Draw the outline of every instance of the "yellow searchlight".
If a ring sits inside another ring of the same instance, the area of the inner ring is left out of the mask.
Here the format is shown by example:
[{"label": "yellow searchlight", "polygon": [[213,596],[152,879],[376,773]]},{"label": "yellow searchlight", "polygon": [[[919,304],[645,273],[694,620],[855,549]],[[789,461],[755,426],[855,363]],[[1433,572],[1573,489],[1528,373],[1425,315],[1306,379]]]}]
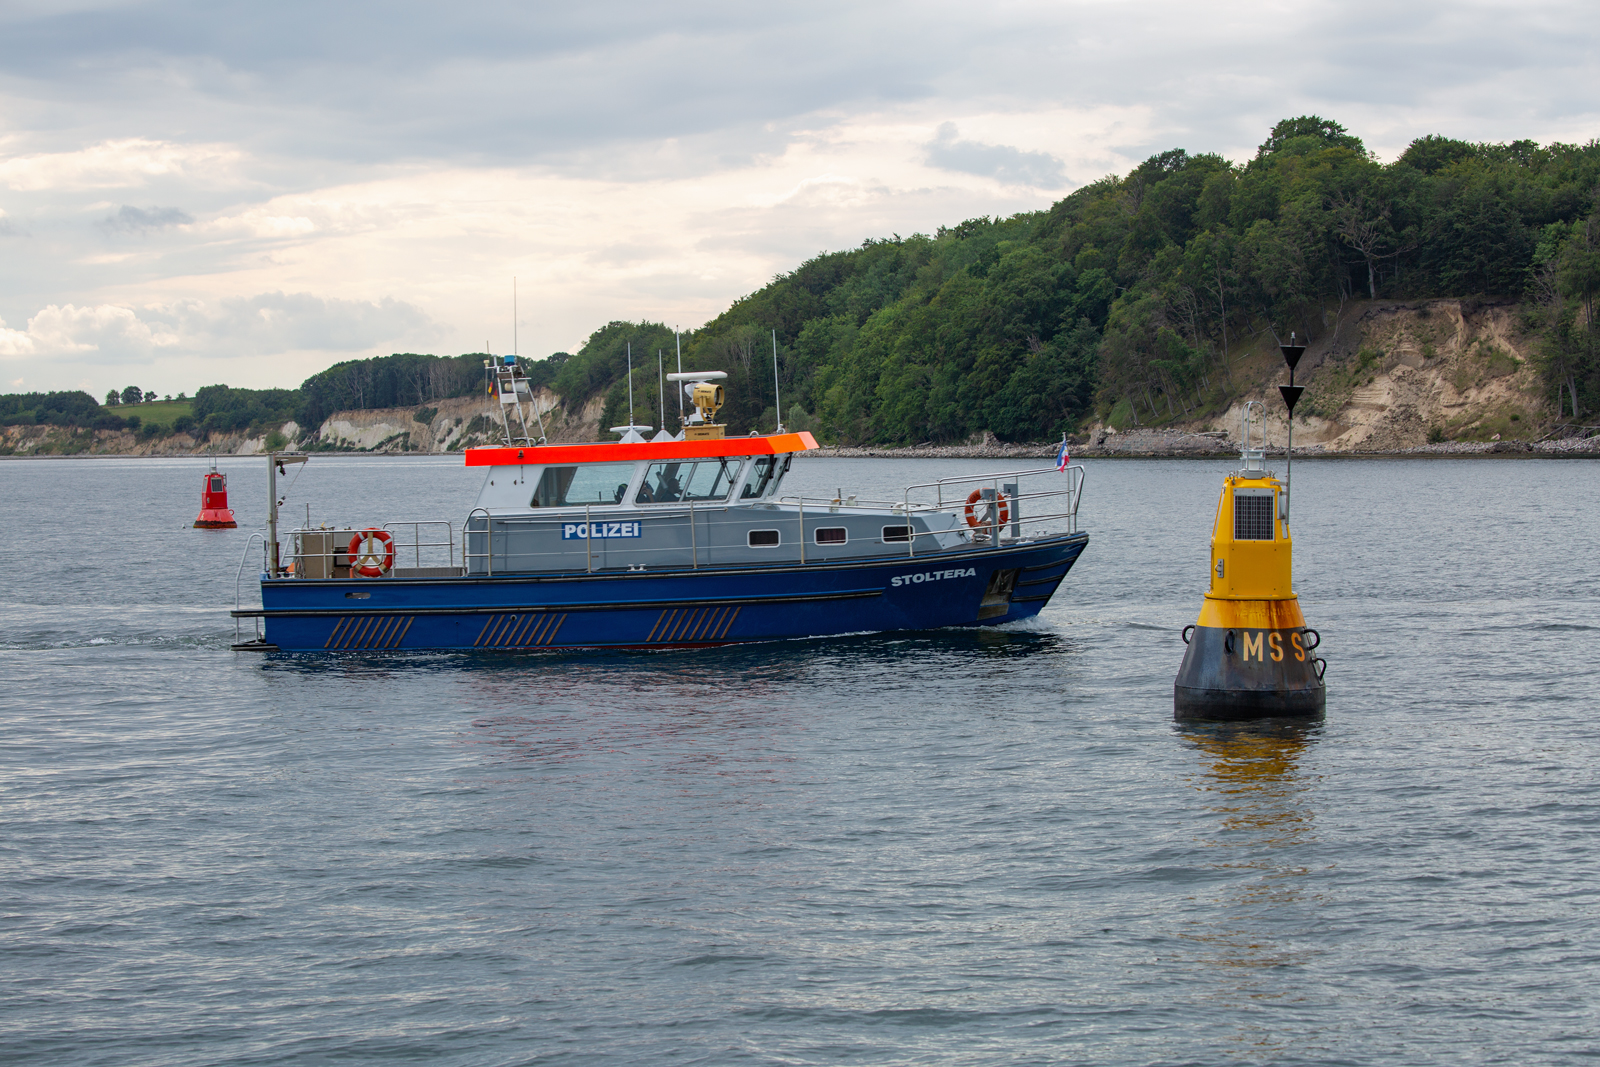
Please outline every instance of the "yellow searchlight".
[{"label": "yellow searchlight", "polygon": [[725,402],[724,386],[701,382],[694,385],[691,400],[704,422],[711,423],[716,413]]},{"label": "yellow searchlight", "polygon": [[724,386],[715,383],[726,378],[726,372],[716,371],[671,373],[665,376],[668,381],[680,384],[695,409],[693,414],[684,419],[683,436],[685,440],[718,439],[724,437],[726,426],[712,422],[717,412],[725,402]]},{"label": "yellow searchlight", "polygon": [[[1292,540],[1289,522],[1290,486],[1264,467],[1264,407],[1252,400],[1244,408],[1242,468],[1228,475],[1221,490],[1211,539],[1210,582],[1197,622],[1182,633],[1187,647],[1174,687],[1174,715],[1177,720],[1247,720],[1274,717],[1320,718],[1325,710],[1324,661],[1312,654],[1321,642],[1317,632],[1307,627],[1292,585]],[[1281,346],[1290,368],[1291,386],[1280,387],[1291,412],[1302,390],[1292,385],[1294,367],[1305,347],[1292,344]]]}]

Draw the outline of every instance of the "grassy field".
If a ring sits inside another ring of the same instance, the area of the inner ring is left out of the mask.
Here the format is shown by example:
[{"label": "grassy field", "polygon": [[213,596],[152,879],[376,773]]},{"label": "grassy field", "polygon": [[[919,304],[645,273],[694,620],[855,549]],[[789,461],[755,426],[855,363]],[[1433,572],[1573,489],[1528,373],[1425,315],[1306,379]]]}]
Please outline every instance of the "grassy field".
[{"label": "grassy field", "polygon": [[101,406],[105,412],[125,418],[131,415],[138,415],[143,425],[158,425],[169,428],[175,418],[185,414],[192,415],[192,402],[186,401],[164,401],[131,405]]}]

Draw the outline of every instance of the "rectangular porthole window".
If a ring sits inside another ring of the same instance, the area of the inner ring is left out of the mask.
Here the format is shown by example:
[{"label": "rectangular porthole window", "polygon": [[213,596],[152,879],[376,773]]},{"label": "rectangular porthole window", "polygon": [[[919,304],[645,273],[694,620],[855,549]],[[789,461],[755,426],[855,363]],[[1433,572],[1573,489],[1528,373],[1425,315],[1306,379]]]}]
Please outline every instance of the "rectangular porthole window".
[{"label": "rectangular porthole window", "polygon": [[911,540],[911,528],[907,526],[884,526],[882,530],[882,541],[887,542],[906,542]]},{"label": "rectangular porthole window", "polygon": [[822,545],[845,544],[848,540],[846,528],[838,527],[836,528],[819,528],[814,531],[815,544]]},{"label": "rectangular porthole window", "polygon": [[1236,489],[1234,495],[1234,540],[1274,540],[1273,494],[1271,489]]},{"label": "rectangular porthole window", "polygon": [[776,530],[750,530],[748,534],[748,547],[777,547],[780,543],[780,533]]}]

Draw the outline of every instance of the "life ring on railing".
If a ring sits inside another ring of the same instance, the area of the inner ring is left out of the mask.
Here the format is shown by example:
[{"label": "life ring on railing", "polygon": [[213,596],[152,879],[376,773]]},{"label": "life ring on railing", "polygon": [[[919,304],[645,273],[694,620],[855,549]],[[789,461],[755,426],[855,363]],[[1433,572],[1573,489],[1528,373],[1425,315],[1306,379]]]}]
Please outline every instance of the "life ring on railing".
[{"label": "life ring on railing", "polygon": [[[392,568],[395,556],[392,536],[387,530],[368,528],[353,535],[347,549],[352,573],[368,577],[380,577]],[[382,549],[375,548],[376,544],[382,544]]]},{"label": "life ring on railing", "polygon": [[[983,499],[982,490],[974,490],[968,497],[965,509],[965,520],[968,526],[975,529],[988,524],[980,522],[974,509]],[[1008,501],[1004,493],[997,493],[995,500],[998,510],[998,524],[1002,526],[1009,522],[1010,517]]]}]

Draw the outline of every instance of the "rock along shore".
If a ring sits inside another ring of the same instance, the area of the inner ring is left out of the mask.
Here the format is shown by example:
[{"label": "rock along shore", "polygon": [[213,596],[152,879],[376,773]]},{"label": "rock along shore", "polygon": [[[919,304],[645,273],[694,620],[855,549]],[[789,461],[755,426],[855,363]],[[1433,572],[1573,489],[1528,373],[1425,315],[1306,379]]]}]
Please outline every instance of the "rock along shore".
[{"label": "rock along shore", "polygon": [[[1073,439],[1068,443],[1073,460],[1123,458],[1225,458],[1239,455],[1239,443],[1222,431],[1201,433],[1159,428],[1124,431],[1100,430],[1087,439]],[[1559,457],[1600,457],[1600,436],[1536,441],[1441,442],[1402,449],[1348,450],[1331,451],[1321,444],[1297,446],[1293,454],[1306,457],[1397,457],[1513,455]],[[982,440],[957,445],[875,446],[824,446],[807,453],[814,458],[915,458],[1027,460],[1054,461],[1060,442],[1004,443],[987,434]],[[183,437],[165,440],[147,452],[81,452],[66,458],[140,458],[187,455],[228,457],[255,456],[264,452],[260,441],[227,440],[215,454],[206,446]],[[351,449],[340,454],[416,456],[429,453]],[[58,454],[0,455],[0,459],[64,458]],[[1268,455],[1283,455],[1282,444],[1267,447]],[[461,449],[438,449],[430,454],[461,454]]]},{"label": "rock along shore", "polygon": [[[1167,429],[1146,429],[1121,432],[1101,431],[1086,440],[1072,440],[1068,446],[1073,459],[1140,458],[1222,458],[1239,455],[1240,443],[1223,432],[1199,433]],[[1322,445],[1296,446],[1293,454],[1308,457],[1368,457],[1523,455],[1600,458],[1600,437],[1536,441],[1441,442],[1402,449],[1329,451]],[[1006,444],[990,438],[980,442],[958,445],[825,447],[809,452],[809,456],[833,458],[1055,459],[1059,443]],[[1282,443],[1267,448],[1268,455],[1283,455]]]}]

